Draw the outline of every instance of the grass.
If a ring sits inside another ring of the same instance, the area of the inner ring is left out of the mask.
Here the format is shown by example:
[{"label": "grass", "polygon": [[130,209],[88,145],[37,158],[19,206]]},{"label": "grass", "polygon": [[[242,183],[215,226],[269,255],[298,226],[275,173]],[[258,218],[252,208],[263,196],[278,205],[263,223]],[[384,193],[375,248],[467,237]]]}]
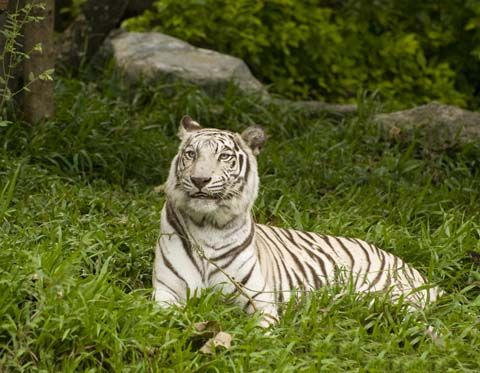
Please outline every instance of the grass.
[{"label": "grass", "polygon": [[[254,97],[238,97],[233,88],[224,98],[210,99],[192,87],[169,87],[169,95],[157,87],[126,88],[116,76],[107,73],[100,78],[80,80],[62,79],[57,82],[57,116],[54,121],[33,127],[17,122],[0,130],[0,244],[0,371],[238,371],[325,372],[340,371],[478,371],[480,350],[480,267],[469,259],[468,252],[480,250],[480,146],[474,144],[438,151],[419,133],[410,143],[390,141],[370,120],[380,103],[366,99],[358,116],[336,123],[327,118],[314,119],[287,107],[261,106]],[[411,315],[379,298],[372,304],[372,296],[360,297],[334,289],[324,289],[296,304],[286,305],[280,324],[268,333],[255,327],[256,320],[222,299],[221,295],[211,291],[189,301],[185,308],[160,309],[150,300],[152,261],[163,197],[152,190],[166,179],[168,165],[178,146],[175,136],[178,120],[185,112],[209,126],[240,130],[252,122],[264,125],[271,137],[259,160],[262,188],[254,211],[258,222],[367,239],[407,260],[448,291],[446,297],[419,315]],[[211,356],[197,352],[208,336],[195,330],[194,323],[209,320],[234,337],[231,350],[217,349]],[[425,324],[433,325],[441,336],[435,342],[424,334]]]}]

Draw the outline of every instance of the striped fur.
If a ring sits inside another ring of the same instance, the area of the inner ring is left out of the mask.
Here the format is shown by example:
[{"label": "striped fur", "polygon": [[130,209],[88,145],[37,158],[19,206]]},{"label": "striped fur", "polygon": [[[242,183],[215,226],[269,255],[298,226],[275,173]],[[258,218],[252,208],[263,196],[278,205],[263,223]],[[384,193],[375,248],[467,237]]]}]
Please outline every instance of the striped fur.
[{"label": "striped fur", "polygon": [[258,189],[258,176],[255,156],[265,141],[265,135],[259,127],[251,127],[241,134],[221,130],[204,128],[188,117],[183,117],[179,133],[182,140],[178,153],[173,160],[166,186],[167,199],[161,215],[161,232],[156,249],[153,273],[154,298],[161,304],[183,303],[188,294],[209,287],[220,287],[223,292],[237,295],[237,300],[248,312],[261,311],[264,316],[260,324],[265,326],[278,319],[278,306],[289,299],[293,290],[308,291],[335,284],[352,285],[357,292],[386,292],[395,300],[401,297],[414,307],[422,307],[439,296],[439,289],[427,286],[421,274],[397,257],[361,240],[279,228],[254,223],[251,211]]}]

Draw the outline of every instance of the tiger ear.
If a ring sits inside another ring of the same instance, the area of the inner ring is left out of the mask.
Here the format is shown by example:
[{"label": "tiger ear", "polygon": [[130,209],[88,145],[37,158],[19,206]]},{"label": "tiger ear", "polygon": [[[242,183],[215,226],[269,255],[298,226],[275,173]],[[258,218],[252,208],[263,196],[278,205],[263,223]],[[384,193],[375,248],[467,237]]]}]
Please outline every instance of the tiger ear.
[{"label": "tiger ear", "polygon": [[259,126],[251,126],[242,132],[241,137],[245,142],[251,149],[254,155],[258,155],[266,141],[266,135],[264,130]]},{"label": "tiger ear", "polygon": [[189,131],[190,132],[199,130],[202,128],[200,124],[192,119],[190,116],[187,115],[183,116],[180,122],[180,124],[178,132],[178,138],[183,139]]}]

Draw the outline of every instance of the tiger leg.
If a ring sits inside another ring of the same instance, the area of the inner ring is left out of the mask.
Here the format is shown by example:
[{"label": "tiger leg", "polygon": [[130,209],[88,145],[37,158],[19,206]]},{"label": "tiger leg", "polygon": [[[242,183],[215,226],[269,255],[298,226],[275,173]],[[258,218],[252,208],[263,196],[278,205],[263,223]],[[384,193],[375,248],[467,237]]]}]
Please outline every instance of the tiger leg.
[{"label": "tiger leg", "polygon": [[256,266],[250,278],[244,285],[242,291],[243,293],[241,297],[244,307],[248,313],[260,312],[261,316],[258,322],[258,326],[265,328],[277,323],[279,319],[277,306],[275,300],[274,292],[270,288],[260,269],[260,266]]},{"label": "tiger leg", "polygon": [[261,312],[261,317],[258,322],[258,326],[263,327],[261,328],[266,328],[277,323],[279,319],[277,306],[274,303],[274,297],[265,296],[260,298],[266,298],[264,299],[260,299],[259,300],[257,296],[256,306],[257,310]]},{"label": "tiger leg", "polygon": [[169,291],[164,289],[159,288],[155,288],[153,292],[153,298],[159,305],[163,307],[167,307],[173,305],[180,305],[180,303],[177,297]]},{"label": "tiger leg", "polygon": [[180,305],[181,303],[180,297],[178,293],[171,287],[170,287],[157,276],[155,268],[154,268],[152,273],[153,291],[152,297],[159,305],[163,307],[167,307],[171,305]]}]

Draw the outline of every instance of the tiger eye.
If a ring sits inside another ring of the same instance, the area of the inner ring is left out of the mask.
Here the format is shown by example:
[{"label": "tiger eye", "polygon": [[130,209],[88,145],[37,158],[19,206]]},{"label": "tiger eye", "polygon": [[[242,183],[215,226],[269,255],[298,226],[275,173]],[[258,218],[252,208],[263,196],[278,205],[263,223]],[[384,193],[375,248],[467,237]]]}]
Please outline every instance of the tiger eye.
[{"label": "tiger eye", "polygon": [[221,153],[218,158],[218,159],[222,161],[227,161],[231,159],[234,156],[228,153]]}]

